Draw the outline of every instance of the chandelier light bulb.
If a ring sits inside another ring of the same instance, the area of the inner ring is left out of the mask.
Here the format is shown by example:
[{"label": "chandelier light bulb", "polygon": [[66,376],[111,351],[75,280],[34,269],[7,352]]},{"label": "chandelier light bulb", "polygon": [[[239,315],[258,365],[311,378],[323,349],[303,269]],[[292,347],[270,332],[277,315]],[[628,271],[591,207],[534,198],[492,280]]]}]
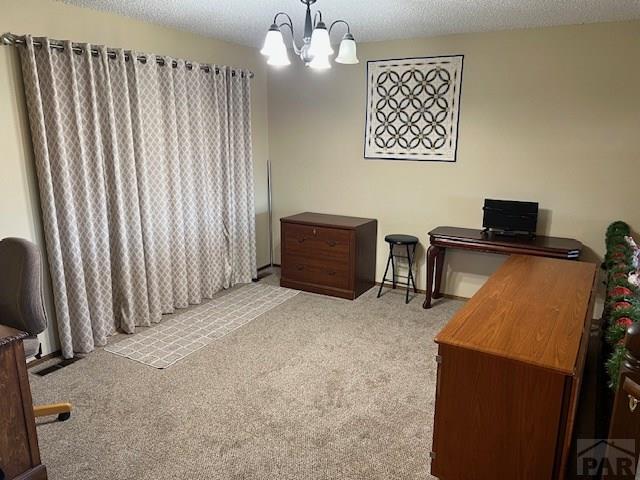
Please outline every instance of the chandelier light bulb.
[{"label": "chandelier light bulb", "polygon": [[331,68],[331,64],[330,64],[328,55],[315,55],[310,63],[309,62],[309,67],[316,70],[325,70]]},{"label": "chandelier light bulb", "polygon": [[323,22],[319,22],[313,32],[311,38],[311,43],[309,53],[312,56],[325,56],[332,55],[334,51],[331,46],[330,41],[329,34],[325,24]]},{"label": "chandelier light bulb", "polygon": [[286,48],[282,48],[281,50],[277,52],[270,56],[267,62],[268,65],[273,66],[279,67],[283,66],[287,66],[291,64],[291,62],[289,58],[288,53]]},{"label": "chandelier light bulb", "polygon": [[349,33],[344,35],[344,36],[341,42],[338,55],[335,61],[342,64],[358,64],[359,60],[357,57],[357,50],[356,43],[353,36]]},{"label": "chandelier light bulb", "polygon": [[270,28],[266,35],[264,45],[260,53],[263,55],[270,57],[276,55],[281,54],[283,48],[286,52],[286,46],[281,32],[279,27],[274,23]]}]

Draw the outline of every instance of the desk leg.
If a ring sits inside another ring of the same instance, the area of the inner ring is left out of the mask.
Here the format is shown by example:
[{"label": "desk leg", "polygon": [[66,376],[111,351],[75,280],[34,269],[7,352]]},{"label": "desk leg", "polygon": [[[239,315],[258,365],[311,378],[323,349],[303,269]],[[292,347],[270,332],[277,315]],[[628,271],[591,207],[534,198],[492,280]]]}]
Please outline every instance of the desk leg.
[{"label": "desk leg", "polygon": [[427,309],[431,307],[431,303],[433,288],[433,281],[435,266],[435,261],[439,251],[439,247],[432,245],[427,249],[426,267],[427,271],[426,280],[427,283],[426,288],[426,296],[425,300],[423,304],[423,308]]},{"label": "desk leg", "polygon": [[435,284],[432,296],[435,300],[442,297],[441,288],[443,272],[445,253],[446,249],[444,248],[437,247],[438,250],[435,263],[435,278],[434,282]]}]

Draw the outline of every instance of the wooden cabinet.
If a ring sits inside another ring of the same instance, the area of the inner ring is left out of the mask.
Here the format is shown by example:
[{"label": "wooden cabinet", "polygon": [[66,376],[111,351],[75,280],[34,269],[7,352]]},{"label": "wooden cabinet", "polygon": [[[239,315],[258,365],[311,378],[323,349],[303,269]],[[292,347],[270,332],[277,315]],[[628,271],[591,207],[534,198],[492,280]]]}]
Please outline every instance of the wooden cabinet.
[{"label": "wooden cabinet", "polygon": [[498,479],[541,480],[565,478],[580,385],[592,314],[596,268],[595,264],[528,256],[514,255],[494,274],[473,298],[468,301],[436,337],[438,345],[438,369],[431,469],[431,474],[444,480],[491,480]]},{"label": "wooden cabinet", "polygon": [[31,396],[22,341],[26,334],[0,324],[0,478],[8,480],[21,479],[46,480],[47,476],[45,466],[41,465]]},{"label": "wooden cabinet", "polygon": [[375,285],[375,273],[377,230],[377,220],[370,219],[321,214],[308,212],[281,219],[281,286],[350,299],[355,298]]}]

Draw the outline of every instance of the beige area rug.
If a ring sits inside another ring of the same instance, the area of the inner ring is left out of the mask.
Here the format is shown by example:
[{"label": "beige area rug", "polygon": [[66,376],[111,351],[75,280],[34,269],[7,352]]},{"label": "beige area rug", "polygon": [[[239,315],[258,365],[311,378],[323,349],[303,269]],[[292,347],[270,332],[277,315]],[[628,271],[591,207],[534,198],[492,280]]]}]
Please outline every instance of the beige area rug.
[{"label": "beige area rug", "polygon": [[259,316],[296,295],[299,291],[263,284],[247,284],[232,290],[202,304],[176,314],[166,315],[162,323],[143,329],[138,329],[137,333],[106,347],[105,351],[160,369],[166,368],[214,341],[245,325]]},{"label": "beige area rug", "polygon": [[[75,409],[67,422],[40,423],[37,430],[42,458],[52,480],[187,480],[428,480],[436,374],[434,336],[463,303],[449,299],[437,300],[431,310],[422,310],[420,296],[405,306],[403,290],[389,290],[378,300],[374,288],[354,301],[301,293],[192,354],[170,368],[161,370],[100,350],[75,363],[44,377],[29,374],[35,403],[71,401]],[[259,283],[278,284],[278,278],[272,275]]]}]

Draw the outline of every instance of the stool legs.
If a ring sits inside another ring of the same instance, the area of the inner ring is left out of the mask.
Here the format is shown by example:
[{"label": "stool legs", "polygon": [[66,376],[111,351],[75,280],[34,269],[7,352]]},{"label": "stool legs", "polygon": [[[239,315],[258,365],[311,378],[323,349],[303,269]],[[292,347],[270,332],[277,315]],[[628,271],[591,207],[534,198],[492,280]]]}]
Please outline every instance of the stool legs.
[{"label": "stool legs", "polygon": [[412,267],[415,255],[416,245],[413,246],[413,251],[411,254],[410,249],[408,244],[406,247],[407,252],[408,264],[408,270],[406,290],[406,294],[405,303],[408,304],[409,302],[409,292],[411,284],[413,284],[414,293],[417,293],[417,289],[415,283],[412,271]]},{"label": "stool legs", "polygon": [[390,250],[390,254],[392,269],[392,288],[396,290],[396,280],[395,265],[395,261],[393,253],[393,245],[391,245]]},{"label": "stool legs", "polygon": [[381,293],[385,283],[390,263],[393,265],[394,277],[394,289],[395,287],[395,266],[393,263],[393,246],[391,246],[389,255],[382,281],[378,292],[377,297],[378,299],[381,295]]},{"label": "stool legs", "polygon": [[[416,244],[413,245],[411,250],[407,243],[406,249],[408,264],[408,272],[407,276],[405,302],[407,305],[409,302],[409,292],[412,286],[414,293],[417,293],[417,289],[412,269],[415,257],[416,248]],[[396,278],[394,253],[393,250],[394,245],[390,244],[390,251],[382,281],[377,295],[377,299],[381,296],[382,290],[387,279],[387,275],[390,264],[392,268],[392,288],[395,289],[397,285]]]}]

